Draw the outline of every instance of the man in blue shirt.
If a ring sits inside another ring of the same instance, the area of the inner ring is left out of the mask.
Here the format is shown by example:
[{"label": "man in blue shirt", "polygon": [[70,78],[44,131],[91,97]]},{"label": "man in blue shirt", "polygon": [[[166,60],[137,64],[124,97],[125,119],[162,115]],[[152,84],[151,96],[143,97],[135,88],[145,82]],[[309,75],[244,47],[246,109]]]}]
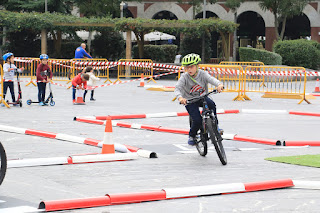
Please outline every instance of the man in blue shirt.
[{"label": "man in blue shirt", "polygon": [[82,59],[83,58],[92,58],[91,55],[86,52],[85,47],[86,49],[86,44],[84,43],[82,43],[81,46],[78,47],[75,51],[75,56],[74,58]]}]

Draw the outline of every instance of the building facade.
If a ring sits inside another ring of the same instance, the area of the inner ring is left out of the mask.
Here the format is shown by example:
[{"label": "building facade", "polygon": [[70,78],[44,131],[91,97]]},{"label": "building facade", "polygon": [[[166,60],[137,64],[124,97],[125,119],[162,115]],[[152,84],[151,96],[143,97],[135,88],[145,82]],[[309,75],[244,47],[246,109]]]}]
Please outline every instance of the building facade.
[{"label": "building facade", "polygon": [[[253,45],[255,48],[259,40],[263,41],[263,48],[270,51],[272,50],[272,45],[276,38],[275,31],[275,22],[273,14],[269,11],[262,10],[259,5],[259,1],[243,2],[237,11],[237,21],[240,25],[238,32],[238,46]],[[151,19],[181,19],[190,20],[194,18],[201,18],[203,13],[202,8],[200,11],[196,11],[197,9],[186,3],[178,3],[177,1],[167,0],[143,0],[140,2],[129,2],[128,10],[131,12],[130,16]],[[295,17],[287,21],[286,32],[285,36],[289,39],[306,38],[320,42],[320,1],[313,1],[305,7],[301,16]],[[225,6],[224,1],[220,1],[215,4],[207,4],[205,9],[206,11],[206,17],[217,17],[224,20],[234,21],[234,14],[230,9]]]}]

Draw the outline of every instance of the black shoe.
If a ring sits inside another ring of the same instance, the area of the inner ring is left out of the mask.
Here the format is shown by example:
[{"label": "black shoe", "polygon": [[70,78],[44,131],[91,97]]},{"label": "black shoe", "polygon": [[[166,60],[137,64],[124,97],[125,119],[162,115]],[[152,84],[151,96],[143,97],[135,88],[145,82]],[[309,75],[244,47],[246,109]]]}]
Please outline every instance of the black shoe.
[{"label": "black shoe", "polygon": [[96,99],[92,98],[90,98],[90,101],[96,101]]}]

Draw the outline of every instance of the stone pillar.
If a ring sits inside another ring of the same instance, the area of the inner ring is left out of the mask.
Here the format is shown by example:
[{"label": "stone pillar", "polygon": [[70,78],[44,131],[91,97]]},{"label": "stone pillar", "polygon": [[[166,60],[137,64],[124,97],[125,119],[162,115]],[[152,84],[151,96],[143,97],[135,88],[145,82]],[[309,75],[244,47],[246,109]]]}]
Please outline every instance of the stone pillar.
[{"label": "stone pillar", "polygon": [[236,61],[236,58],[233,58],[233,50],[234,38],[234,34],[232,33],[231,32],[229,38],[230,50],[229,48],[230,54],[229,61]]},{"label": "stone pillar", "polygon": [[41,54],[47,54],[47,33],[45,29],[42,29],[41,32]]},{"label": "stone pillar", "polygon": [[269,51],[272,51],[273,44],[276,39],[276,34],[275,27],[266,27],[265,30],[266,39],[265,44],[265,49]]},{"label": "stone pillar", "polygon": [[131,41],[131,32],[130,30],[126,32],[126,59],[131,59],[132,56],[131,55],[132,46]]},{"label": "stone pillar", "polygon": [[320,27],[311,27],[311,39],[316,41],[319,42],[320,42]]}]

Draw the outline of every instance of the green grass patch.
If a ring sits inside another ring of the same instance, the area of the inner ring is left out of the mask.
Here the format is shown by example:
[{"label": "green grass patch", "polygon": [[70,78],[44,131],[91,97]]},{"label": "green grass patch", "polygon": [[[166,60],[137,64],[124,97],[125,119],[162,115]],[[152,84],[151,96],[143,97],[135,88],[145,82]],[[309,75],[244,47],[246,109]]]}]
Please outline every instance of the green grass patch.
[{"label": "green grass patch", "polygon": [[286,163],[295,165],[308,166],[312,167],[316,167],[320,168],[320,155],[300,155],[298,156],[284,156],[278,157],[266,158],[265,160],[276,162]]}]

